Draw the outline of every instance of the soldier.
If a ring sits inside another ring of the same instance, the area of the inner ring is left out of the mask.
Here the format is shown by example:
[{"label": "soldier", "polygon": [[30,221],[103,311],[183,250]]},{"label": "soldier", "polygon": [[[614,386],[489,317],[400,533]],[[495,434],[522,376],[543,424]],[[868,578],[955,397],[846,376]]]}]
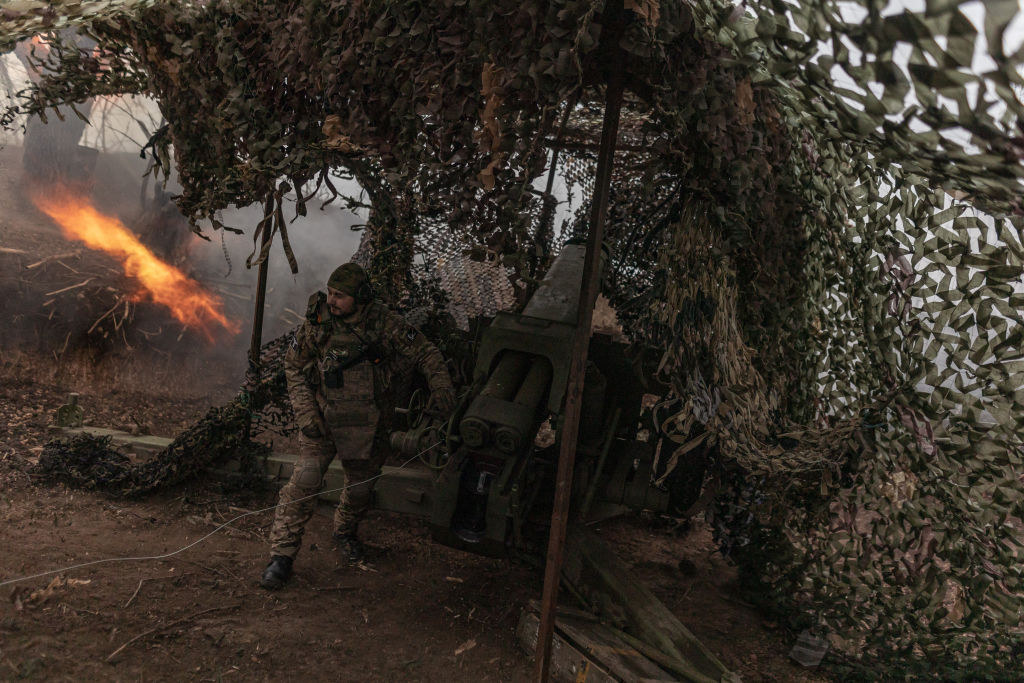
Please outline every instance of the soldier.
[{"label": "soldier", "polygon": [[[378,420],[396,381],[403,381],[415,368],[425,376],[431,391],[430,406],[440,414],[450,414],[455,402],[451,380],[441,353],[422,334],[374,297],[365,273],[357,263],[347,263],[337,268],[328,279],[326,296],[320,291],[311,297],[305,318],[284,358],[289,395],[299,429],[299,455],[289,482],[283,487],[271,532],[271,558],[259,582],[265,589],[278,589],[290,577],[293,561],[299,549],[304,527],[314,512],[317,493],[322,489],[325,472],[336,454],[343,459],[345,487],[373,478],[380,470],[387,449],[373,447]],[[358,562],[365,553],[356,533],[359,520],[370,504],[373,482],[343,489],[334,517],[334,537],[349,562]]]}]

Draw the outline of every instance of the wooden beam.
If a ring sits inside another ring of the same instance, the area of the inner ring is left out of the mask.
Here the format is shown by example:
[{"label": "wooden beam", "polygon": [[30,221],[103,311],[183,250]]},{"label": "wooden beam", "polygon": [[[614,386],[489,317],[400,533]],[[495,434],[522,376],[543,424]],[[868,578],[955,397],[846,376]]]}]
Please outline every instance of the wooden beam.
[{"label": "wooden beam", "polygon": [[[569,509],[582,400],[582,393],[593,313],[599,287],[600,265],[611,174],[623,95],[624,78],[613,58],[608,58],[609,71],[603,127],[597,167],[582,285],[560,437],[561,442],[548,547],[536,657],[534,680],[538,683],[548,683],[550,672],[550,659],[555,615]],[[617,44],[623,28],[621,0],[609,0],[605,7],[605,28],[602,32],[602,42],[610,54],[622,51]]]},{"label": "wooden beam", "polygon": [[[260,352],[268,272],[269,253],[259,265],[255,308],[251,341],[249,355],[250,370],[256,371],[260,361]],[[273,214],[274,200],[273,193],[267,195],[264,208],[265,215],[261,222],[262,226],[261,241],[261,255],[266,248],[270,240],[274,218]]]},{"label": "wooden beam", "polygon": [[[261,255],[266,255],[259,264],[255,307],[252,332],[245,383],[246,389],[251,390],[258,384],[261,359],[262,332],[268,273],[269,254],[265,254],[269,245],[273,224],[275,217],[273,213],[275,199],[273,193],[268,193],[264,207],[264,217],[261,222]],[[251,435],[251,419],[244,424],[243,439],[248,443]]]},{"label": "wooden beam", "polygon": [[569,530],[565,553],[564,577],[566,581],[604,605],[614,605],[625,619],[629,637],[638,640],[640,650],[653,660],[684,676],[685,680],[700,683],[735,680],[735,676],[725,666],[642,582],[638,582],[629,567],[611,551],[595,533],[581,525],[575,525]]}]

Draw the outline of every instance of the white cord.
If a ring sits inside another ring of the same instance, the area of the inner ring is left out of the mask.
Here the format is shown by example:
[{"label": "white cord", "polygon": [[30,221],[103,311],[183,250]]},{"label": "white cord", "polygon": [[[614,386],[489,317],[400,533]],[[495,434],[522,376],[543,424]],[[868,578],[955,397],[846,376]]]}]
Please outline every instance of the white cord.
[{"label": "white cord", "polygon": [[[241,514],[225,522],[204,536],[175,551],[160,555],[148,556],[106,558],[78,564],[0,582],[0,587],[8,585],[105,563],[160,560],[175,556],[201,543],[231,524],[243,518],[276,509],[283,506],[296,503],[325,494],[337,492],[376,480],[386,474],[382,472],[365,480],[334,489],[319,492],[288,502]],[[438,441],[412,457],[397,468],[402,469],[418,458],[442,443]]]}]

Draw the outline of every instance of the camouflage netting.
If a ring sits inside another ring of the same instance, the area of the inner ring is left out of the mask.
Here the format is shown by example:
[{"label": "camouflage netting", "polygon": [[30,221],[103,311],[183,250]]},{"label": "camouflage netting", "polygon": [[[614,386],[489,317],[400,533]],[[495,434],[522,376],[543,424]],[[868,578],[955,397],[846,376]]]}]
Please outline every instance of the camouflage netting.
[{"label": "camouflage netting", "polygon": [[459,329],[468,331],[473,318],[493,316],[496,312],[513,308],[516,302],[514,289],[509,280],[509,272],[497,260],[497,255],[485,251],[478,257],[461,241],[440,225],[433,231],[427,230],[419,235],[416,242],[416,253],[422,256],[422,264],[414,268],[414,279],[418,282],[431,281],[446,294],[445,309],[453,318]]},{"label": "camouflage netting", "polygon": [[635,340],[664,349],[661,375],[672,386],[678,411],[662,425],[683,461],[697,452],[713,455],[719,491],[714,518],[723,544],[767,603],[828,635],[844,663],[980,677],[1015,670],[1024,636],[1022,578],[1022,323],[1021,83],[1018,3],[926,0],[923,11],[888,10],[879,0],[799,3],[757,0],[734,7],[717,0],[627,0],[619,21],[612,3],[569,0],[214,1],[203,2],[71,3],[35,14],[4,13],[9,37],[25,37],[58,15],[96,37],[99,52],[52,51],[56,71],[22,102],[28,112],[98,94],[133,92],[155,96],[169,125],[150,141],[165,170],[173,159],[184,189],[178,205],[197,221],[232,203],[267,202],[265,228],[285,238],[282,196],[331,188],[332,171],[358,179],[368,207],[369,263],[380,291],[393,300],[409,285],[417,239],[441,229],[512,268],[517,292],[528,292],[557,242],[543,180],[553,150],[560,150],[565,179],[584,204],[568,232],[584,224],[609,69],[625,70],[627,92],[609,210],[612,269],[606,291]]},{"label": "camouflage netting", "polygon": [[265,467],[257,460],[269,454],[269,447],[256,439],[274,434],[286,435],[294,431],[292,408],[287,397],[283,358],[293,335],[289,333],[263,345],[260,366],[248,379],[246,388],[224,406],[211,408],[203,418],[177,437],[151,460],[135,462],[112,446],[111,438],[82,433],[66,439],[54,439],[45,444],[36,471],[50,478],[75,486],[123,497],[140,496],[160,488],[186,481],[205,471],[234,459],[239,461],[238,474],[244,478],[261,481]]}]

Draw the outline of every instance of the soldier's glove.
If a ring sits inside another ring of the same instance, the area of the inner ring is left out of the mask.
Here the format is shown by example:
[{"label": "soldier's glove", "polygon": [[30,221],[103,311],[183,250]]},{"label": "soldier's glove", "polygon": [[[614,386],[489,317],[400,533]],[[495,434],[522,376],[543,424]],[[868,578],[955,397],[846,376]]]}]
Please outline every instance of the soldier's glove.
[{"label": "soldier's glove", "polygon": [[317,439],[324,436],[320,421],[316,416],[310,416],[300,424],[299,428],[301,433],[308,438],[313,439]]},{"label": "soldier's glove", "polygon": [[455,392],[451,387],[437,388],[431,394],[427,408],[427,412],[439,417],[447,419],[455,409],[456,403]]}]

